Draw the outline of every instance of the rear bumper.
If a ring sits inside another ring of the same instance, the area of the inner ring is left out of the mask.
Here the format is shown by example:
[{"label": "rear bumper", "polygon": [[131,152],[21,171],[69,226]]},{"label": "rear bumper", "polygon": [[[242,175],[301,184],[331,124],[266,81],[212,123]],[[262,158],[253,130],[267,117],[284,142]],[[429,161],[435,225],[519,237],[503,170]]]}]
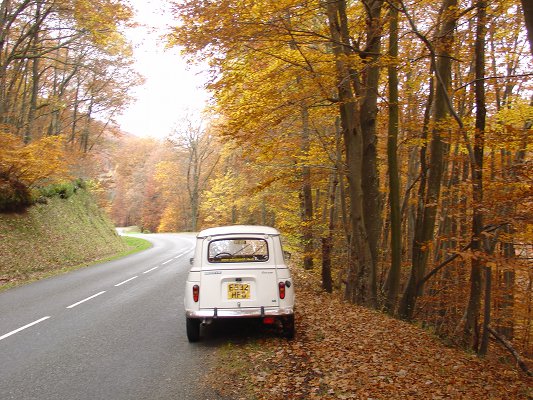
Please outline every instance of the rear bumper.
[{"label": "rear bumper", "polygon": [[293,307],[283,308],[268,308],[262,307],[260,308],[230,309],[205,309],[193,311],[186,311],[186,317],[189,318],[205,319],[228,318],[259,318],[267,316],[284,316],[293,315],[294,311]]}]

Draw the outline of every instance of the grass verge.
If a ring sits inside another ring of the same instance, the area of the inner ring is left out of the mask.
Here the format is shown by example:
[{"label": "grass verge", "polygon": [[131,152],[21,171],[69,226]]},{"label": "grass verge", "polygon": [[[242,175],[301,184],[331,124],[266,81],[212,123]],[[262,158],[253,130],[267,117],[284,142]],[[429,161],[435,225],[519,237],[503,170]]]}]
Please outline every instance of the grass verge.
[{"label": "grass verge", "polygon": [[23,285],[43,279],[49,278],[55,276],[93,265],[111,261],[125,257],[132,254],[146,250],[152,246],[151,242],[144,239],[134,237],[124,236],[121,238],[125,245],[125,249],[113,255],[105,257],[101,259],[96,259],[86,262],[80,264],[72,265],[67,264],[63,265],[59,265],[52,269],[48,269],[41,271],[37,271],[9,281],[4,281],[0,280],[0,292],[19,286]]},{"label": "grass verge", "polygon": [[39,203],[20,213],[0,214],[0,290],[2,290],[59,274],[99,262],[109,261],[144,249],[150,246],[149,242],[139,238],[125,237],[119,235],[109,219],[98,206],[89,192],[79,189],[76,193],[66,198],[56,196],[48,199],[47,203]]}]

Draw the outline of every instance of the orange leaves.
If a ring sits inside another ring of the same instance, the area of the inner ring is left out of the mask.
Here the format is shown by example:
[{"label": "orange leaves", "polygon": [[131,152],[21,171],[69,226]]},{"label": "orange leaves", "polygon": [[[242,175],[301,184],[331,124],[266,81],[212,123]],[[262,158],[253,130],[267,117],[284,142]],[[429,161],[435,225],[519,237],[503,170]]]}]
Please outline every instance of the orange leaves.
[{"label": "orange leaves", "polygon": [[446,347],[429,333],[415,326],[388,317],[381,313],[344,303],[333,297],[316,290],[317,282],[304,282],[303,273],[296,271],[297,283],[297,335],[295,340],[290,342],[274,337],[262,339],[253,338],[246,344],[236,344],[220,369],[224,376],[217,374],[216,383],[224,381],[230,365],[240,365],[240,375],[232,377],[233,381],[221,391],[230,398],[291,399],[425,399],[523,398],[528,389],[528,380],[511,365],[500,364],[494,359],[482,360],[458,350]]},{"label": "orange leaves", "polygon": [[0,155],[0,173],[7,179],[11,179],[19,181],[28,187],[32,187],[45,182],[50,183],[68,177],[62,138],[57,136],[44,137],[25,146],[21,139],[7,133],[0,133],[0,148],[2,148]]}]

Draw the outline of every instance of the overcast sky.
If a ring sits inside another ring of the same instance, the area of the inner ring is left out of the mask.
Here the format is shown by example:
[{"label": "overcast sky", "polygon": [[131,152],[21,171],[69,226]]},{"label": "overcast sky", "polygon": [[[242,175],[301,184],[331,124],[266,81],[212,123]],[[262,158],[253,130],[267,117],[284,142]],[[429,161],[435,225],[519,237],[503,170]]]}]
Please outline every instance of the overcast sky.
[{"label": "overcast sky", "polygon": [[136,100],[117,120],[122,130],[140,136],[164,137],[171,133],[178,122],[187,114],[200,114],[209,96],[202,88],[206,78],[198,66],[188,66],[180,56],[178,49],[164,50],[164,44],[160,38],[168,25],[172,23],[169,7],[164,0],[132,0],[131,2],[137,13],[136,21],[143,25],[128,33],[128,37],[134,42],[135,69],[146,78],[145,84],[132,91]]}]

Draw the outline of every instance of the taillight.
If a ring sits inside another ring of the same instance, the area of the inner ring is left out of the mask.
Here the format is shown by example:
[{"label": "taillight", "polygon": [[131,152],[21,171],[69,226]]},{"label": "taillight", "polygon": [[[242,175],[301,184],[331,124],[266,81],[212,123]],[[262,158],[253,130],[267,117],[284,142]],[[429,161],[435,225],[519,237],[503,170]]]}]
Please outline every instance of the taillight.
[{"label": "taillight", "polygon": [[284,299],[285,297],[285,292],[286,286],[284,282],[279,282],[278,286],[279,288],[279,295],[280,299]]},{"label": "taillight", "polygon": [[194,285],[192,289],[193,293],[193,298],[194,302],[198,302],[199,298],[199,285]]}]

